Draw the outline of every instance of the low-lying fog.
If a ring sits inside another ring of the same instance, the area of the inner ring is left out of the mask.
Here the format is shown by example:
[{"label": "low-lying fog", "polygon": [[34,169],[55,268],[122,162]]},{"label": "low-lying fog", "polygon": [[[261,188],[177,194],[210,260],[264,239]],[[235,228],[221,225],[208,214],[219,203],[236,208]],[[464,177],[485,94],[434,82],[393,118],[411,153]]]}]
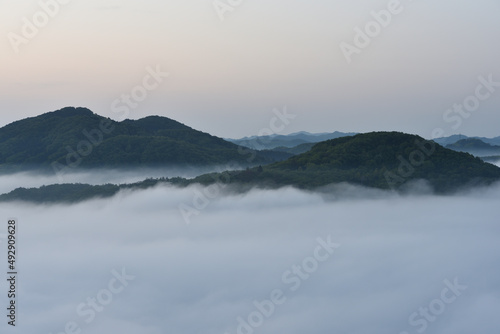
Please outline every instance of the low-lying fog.
[{"label": "low-lying fog", "polygon": [[[371,333],[397,334],[430,333],[448,334],[497,333],[500,326],[500,256],[499,185],[451,197],[412,195],[401,197],[380,193],[378,199],[358,188],[358,200],[326,201],[319,195],[286,188],[274,191],[256,190],[245,195],[209,197],[203,194],[217,194],[194,187],[179,189],[162,186],[144,191],[123,192],[111,199],[90,201],[70,206],[39,206],[16,203],[0,204],[1,233],[5,233],[9,216],[18,219],[19,292],[17,333],[30,334],[88,333],[147,334],[182,333],[212,334],[259,333],[319,334],[330,333],[360,334]],[[0,298],[2,313],[6,312],[6,281],[2,280]],[[1,333],[13,332],[2,314]],[[188,212],[189,225],[179,211],[179,206]],[[0,249],[6,253],[5,234]],[[2,268],[6,267],[6,256],[1,256]]]},{"label": "low-lying fog", "polygon": [[142,181],[148,178],[158,178],[165,177],[170,178],[175,177],[192,178],[202,174],[213,172],[219,172],[233,168],[240,169],[235,165],[222,166],[190,167],[139,168],[129,169],[76,169],[66,172],[58,174],[54,173],[46,173],[42,174],[35,172],[24,172],[12,174],[0,174],[0,194],[9,192],[19,187],[29,188],[61,183],[82,183],[96,185],[110,183],[115,184],[132,183]]},{"label": "low-lying fog", "polygon": [[[29,188],[61,183],[82,183],[95,185],[111,183],[116,184],[132,183],[142,181],[148,178],[158,178],[165,177],[170,178],[175,177],[192,178],[207,173],[238,169],[244,168],[233,164],[228,165],[200,167],[175,167],[153,168],[113,169],[75,169],[61,174],[51,173],[24,172],[12,174],[0,174],[0,194],[7,193],[19,187]],[[500,160],[493,164],[500,166]]]}]

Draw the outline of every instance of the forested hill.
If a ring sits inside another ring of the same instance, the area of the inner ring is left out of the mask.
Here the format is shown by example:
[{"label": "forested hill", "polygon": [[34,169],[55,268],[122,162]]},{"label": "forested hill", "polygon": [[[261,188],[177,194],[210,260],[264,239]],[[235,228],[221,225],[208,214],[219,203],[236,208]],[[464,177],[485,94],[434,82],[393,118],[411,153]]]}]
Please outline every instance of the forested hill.
[{"label": "forested hill", "polygon": [[285,159],[290,155],[278,152],[266,152],[261,154],[257,152],[249,152],[248,148],[243,149],[234,144],[217,137],[193,129],[185,125],[165,117],[151,116],[137,120],[127,120],[119,122],[100,116],[85,108],[75,108],[70,107],[14,122],[0,129],[0,169],[10,166],[25,167],[49,167],[54,164],[59,168],[68,167],[108,167],[156,165],[175,165],[184,164],[197,165],[220,164],[231,162],[247,163],[249,159],[254,163],[267,163]]},{"label": "forested hill", "polygon": [[[231,183],[256,184],[274,187],[288,185],[310,189],[334,183],[344,182],[382,189],[399,189],[413,180],[426,180],[435,191],[442,193],[454,191],[467,186],[488,184],[500,180],[500,168],[485,162],[467,153],[457,152],[443,147],[431,141],[427,141],[419,136],[395,132],[375,132],[330,140],[316,144],[310,151],[267,166],[231,173],[229,179]],[[211,183],[215,175],[197,177],[195,181],[206,184]]]},{"label": "forested hill", "polygon": [[458,151],[470,153],[477,156],[489,156],[500,155],[500,146],[488,144],[477,138],[466,138],[468,139],[463,139],[456,142],[457,143],[447,145],[446,147],[453,150]]},{"label": "forested hill", "polygon": [[453,151],[418,136],[395,132],[375,132],[330,140],[316,144],[310,151],[290,158],[285,161],[238,171],[206,174],[189,180],[179,178],[169,179],[150,179],[130,185],[102,185],[94,186],[78,184],[62,184],[30,189],[19,188],[9,193],[0,196],[0,201],[22,200],[36,202],[76,202],[95,197],[107,197],[115,194],[122,189],[143,189],[162,183],[182,187],[194,184],[210,185],[217,182],[234,185],[236,189],[246,190],[256,187],[277,188],[287,186],[313,190],[327,185],[345,182],[374,188],[402,190],[414,180],[425,180],[436,193],[449,193],[469,187],[487,185],[500,180],[500,168],[485,162],[467,153]]}]

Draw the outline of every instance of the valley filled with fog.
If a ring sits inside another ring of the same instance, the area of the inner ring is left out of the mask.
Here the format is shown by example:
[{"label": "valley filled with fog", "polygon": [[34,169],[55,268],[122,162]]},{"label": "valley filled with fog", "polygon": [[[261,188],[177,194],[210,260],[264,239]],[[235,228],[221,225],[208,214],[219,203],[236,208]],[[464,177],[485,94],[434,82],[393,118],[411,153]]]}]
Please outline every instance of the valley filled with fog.
[{"label": "valley filled with fog", "polygon": [[[50,173],[24,172],[12,174],[0,174],[0,194],[7,193],[19,187],[30,188],[34,188],[46,185],[65,183],[79,183],[95,185],[100,185],[109,183],[116,184],[121,184],[139,182],[147,178],[160,178],[164,177],[169,178],[177,177],[188,178],[192,178],[206,173],[217,172],[236,169],[244,169],[234,164],[228,165],[197,167],[180,167],[146,168],[114,169],[75,169],[63,174]],[[493,164],[500,166],[500,160]]]},{"label": "valley filled with fog", "polygon": [[[498,206],[500,184],[487,188],[475,189],[452,196],[406,195],[349,187],[350,199],[287,188],[276,190],[253,190],[245,194],[233,195],[221,189],[209,189],[193,186],[183,189],[161,186],[142,191],[124,191],[109,199],[97,199],[73,205],[38,205],[15,202],[0,204],[0,216],[18,219],[19,316],[17,330],[25,334],[100,333],[136,334],[191,333],[217,334],[254,333],[390,333],[398,334],[427,333],[452,334],[495,333],[499,327],[500,292],[499,277],[500,232]],[[139,172],[93,179],[95,185],[102,182],[141,180]],[[0,247],[6,247],[5,234],[0,234]],[[89,182],[93,175],[86,175],[80,182]],[[15,183],[1,183],[5,191]],[[2,293],[1,304],[5,305],[7,298]]]},{"label": "valley filled with fog", "polygon": [[0,174],[0,194],[9,192],[19,187],[30,188],[34,188],[46,185],[65,183],[78,183],[96,185],[100,185],[109,183],[116,184],[121,184],[139,182],[149,178],[160,178],[164,177],[169,178],[177,177],[188,178],[192,178],[202,174],[214,172],[220,172],[226,170],[228,166],[219,166],[193,167],[174,167],[152,168],[107,169],[103,168],[99,169],[71,169],[67,172],[58,174],[49,172],[45,173],[33,172],[29,171],[11,174]]}]

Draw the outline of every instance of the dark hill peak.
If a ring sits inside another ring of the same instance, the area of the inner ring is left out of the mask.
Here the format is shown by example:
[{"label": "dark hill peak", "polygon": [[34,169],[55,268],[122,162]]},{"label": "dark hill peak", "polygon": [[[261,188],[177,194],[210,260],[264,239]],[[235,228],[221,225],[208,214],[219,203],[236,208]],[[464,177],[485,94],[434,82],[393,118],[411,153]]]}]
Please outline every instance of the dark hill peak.
[{"label": "dark hill peak", "polygon": [[150,131],[168,130],[181,129],[191,129],[191,128],[181,123],[166,117],[160,116],[148,116],[144,118],[137,120],[130,120],[128,119],[123,121],[124,124],[135,124],[135,126],[138,126]]},{"label": "dark hill peak", "polygon": [[[442,193],[451,192],[468,186],[489,184],[500,180],[500,168],[487,163],[467,153],[457,152],[443,147],[438,144],[415,135],[398,132],[374,132],[329,140],[314,145],[308,152],[294,156],[285,161],[264,166],[262,170],[252,169],[231,174],[231,182],[258,184],[266,186],[295,186],[301,188],[312,189],[332,184],[346,182],[354,184],[383,189],[399,189],[412,181],[424,180],[437,192]],[[212,182],[210,178],[202,176],[196,180],[204,184]]]},{"label": "dark hill peak", "polygon": [[55,111],[44,114],[46,116],[66,117],[83,116],[91,116],[95,115],[90,109],[82,107],[66,107]]},{"label": "dark hill peak", "polygon": [[174,165],[212,165],[233,162],[248,164],[248,154],[253,154],[253,164],[271,162],[283,159],[283,154],[279,152],[271,156],[248,150],[243,153],[240,147],[215,136],[198,131],[167,117],[150,116],[137,120],[128,119],[120,122],[99,115],[86,108],[67,107],[62,109],[14,122],[0,129],[0,170],[47,169],[56,166],[58,170],[80,167],[120,167]]},{"label": "dark hill peak", "polygon": [[480,139],[476,138],[469,138],[465,139],[462,139],[453,144],[448,145],[445,147],[454,149],[455,148],[470,148],[483,149],[487,149],[494,148],[494,146],[490,144],[486,143]]},{"label": "dark hill peak", "polygon": [[484,142],[484,140],[477,138],[469,138],[460,140],[453,144],[448,145],[445,147],[456,151],[465,152],[472,154],[476,156],[484,157],[491,156],[496,156],[500,154],[500,146],[491,145],[491,144]]}]

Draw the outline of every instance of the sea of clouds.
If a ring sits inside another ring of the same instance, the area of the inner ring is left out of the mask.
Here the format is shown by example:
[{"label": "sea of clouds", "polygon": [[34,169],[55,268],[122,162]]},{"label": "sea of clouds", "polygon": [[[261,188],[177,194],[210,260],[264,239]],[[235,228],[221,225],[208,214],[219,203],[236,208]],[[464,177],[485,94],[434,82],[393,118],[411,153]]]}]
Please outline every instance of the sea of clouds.
[{"label": "sea of clouds", "polygon": [[22,203],[0,204],[0,268],[6,268],[6,228],[9,217],[18,220],[18,315],[16,328],[7,325],[7,281],[0,282],[1,319],[0,332],[31,334],[87,333],[153,334],[174,333],[191,334],[343,333],[356,334],[372,333],[397,334],[429,333],[450,334],[497,333],[500,326],[498,311],[500,307],[500,226],[498,207],[500,184],[451,196],[415,195],[399,195],[351,187],[349,197],[309,193],[289,188],[277,190],[256,190],[240,195],[220,195],[199,206],[187,224],[179,209],[180,205],[193,206],[196,195],[206,190],[196,187],[181,189],[163,186],[143,191],[125,191],[110,199],[89,201],[74,205],[37,205]]},{"label": "sea of clouds", "polygon": [[22,187],[26,188],[39,187],[46,185],[65,183],[79,183],[97,185],[110,183],[115,184],[120,184],[140,182],[148,178],[160,178],[165,177],[170,178],[175,177],[192,178],[202,174],[214,172],[220,172],[226,170],[225,166],[209,166],[205,167],[175,167],[153,168],[108,169],[71,169],[67,172],[58,174],[49,172],[42,174],[38,172],[25,172],[10,174],[0,174],[0,194],[7,193],[17,188]]}]

